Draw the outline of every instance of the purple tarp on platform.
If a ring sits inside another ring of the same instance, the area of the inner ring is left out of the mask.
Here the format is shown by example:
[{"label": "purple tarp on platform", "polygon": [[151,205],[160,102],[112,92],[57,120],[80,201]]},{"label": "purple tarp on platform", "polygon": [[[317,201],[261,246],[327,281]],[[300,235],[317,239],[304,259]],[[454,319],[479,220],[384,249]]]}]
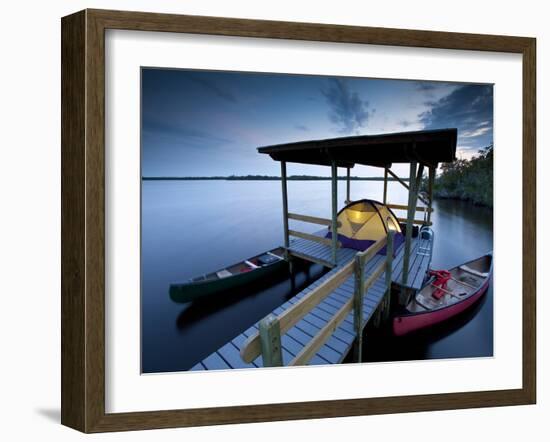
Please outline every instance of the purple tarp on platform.
[{"label": "purple tarp on platform", "polygon": [[[343,248],[347,248],[354,249],[360,251],[366,250],[376,242],[373,240],[362,240],[352,239],[338,233],[338,239],[341,243]],[[404,241],[404,235],[400,233],[396,233],[394,236],[394,246],[393,248],[395,257],[395,252]],[[386,245],[376,254],[386,255]],[[332,238],[332,232],[329,231],[325,236],[327,238]]]}]

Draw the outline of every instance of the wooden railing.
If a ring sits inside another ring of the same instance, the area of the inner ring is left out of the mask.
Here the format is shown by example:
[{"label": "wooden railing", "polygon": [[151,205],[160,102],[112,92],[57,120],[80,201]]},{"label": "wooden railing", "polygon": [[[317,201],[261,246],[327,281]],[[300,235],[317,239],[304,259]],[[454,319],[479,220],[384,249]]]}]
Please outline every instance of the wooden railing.
[{"label": "wooden railing", "polygon": [[[292,213],[289,212],[287,216],[288,216],[289,219],[292,219],[304,222],[328,226],[331,226],[332,222],[332,220],[324,218],[298,214]],[[338,227],[340,227],[342,223],[338,222],[337,223]]]},{"label": "wooden railing", "polygon": [[[292,236],[297,237],[308,240],[323,244],[328,246],[332,246],[332,239],[319,236],[303,232],[296,231],[291,229],[290,228],[288,232],[290,236]],[[341,247],[341,242],[337,242],[337,247]]]},{"label": "wooden railing", "polygon": [[[432,223],[422,219],[414,219],[413,221],[412,219],[412,224],[419,225],[424,225],[431,226],[432,224]],[[405,223],[408,221],[407,218],[397,218],[397,220],[401,223]]]},{"label": "wooden railing", "polygon": [[[294,358],[288,365],[300,365],[307,364],[310,360],[330,337],[339,325],[352,310],[354,311],[354,325],[357,336],[356,343],[356,355],[360,358],[361,354],[363,319],[363,296],[385,270],[386,272],[386,283],[389,293],[393,255],[393,232],[389,231],[388,235],[379,240],[366,251],[357,253],[355,260],[350,262],[341,268],[336,273],[303,297],[294,305],[277,316],[271,314],[260,321],[258,332],[248,338],[241,350],[241,358],[248,364],[261,355],[265,367],[283,365],[281,337],[353,274],[355,274],[355,286],[354,295],[347,301]],[[387,244],[386,261],[377,266],[365,281],[365,265]]]},{"label": "wooden railing", "polygon": [[[408,206],[406,205],[388,203],[386,206],[391,209],[408,211]],[[428,217],[424,219],[415,219],[411,222],[416,225],[422,225],[431,226],[432,224]],[[431,214],[434,210],[430,207],[422,207],[416,206],[415,211],[418,212]],[[400,217],[396,219],[401,223],[407,223],[407,218]]]},{"label": "wooden railing", "polygon": [[[403,210],[408,210],[408,206],[406,205],[388,203],[387,206],[388,207],[392,209]],[[433,212],[433,208],[425,207],[421,207],[417,206],[415,210],[419,212]]]},{"label": "wooden railing", "polygon": [[[327,238],[308,233],[298,231],[290,229],[288,229],[288,235],[319,243],[331,247],[336,247],[338,248],[342,246],[341,242],[337,241],[332,238]],[[327,226],[332,226],[332,220],[324,218],[293,213],[287,213],[287,218],[290,219],[315,224]],[[320,263],[323,265],[335,266],[337,262],[326,262],[323,260],[313,257],[306,257],[309,259]],[[341,222],[337,221],[335,226],[339,227],[341,226]],[[296,255],[305,256],[301,254],[292,252]]]}]

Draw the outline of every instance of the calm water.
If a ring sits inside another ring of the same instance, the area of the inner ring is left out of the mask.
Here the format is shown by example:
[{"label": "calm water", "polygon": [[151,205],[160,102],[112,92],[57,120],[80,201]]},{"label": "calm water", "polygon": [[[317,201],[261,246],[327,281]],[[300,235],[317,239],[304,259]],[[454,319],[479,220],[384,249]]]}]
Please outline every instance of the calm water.
[{"label": "calm water", "polygon": [[[229,340],[249,327],[321,275],[324,270],[316,265],[301,269],[293,284],[285,278],[274,281],[270,287],[258,286],[226,296],[223,301],[182,304],[173,303],[168,296],[169,284],[219,269],[282,244],[281,182],[275,181],[253,182],[241,181],[144,181],[142,188],[142,372],[155,372],[187,370]],[[393,339],[385,335],[370,334],[365,352],[368,361],[390,360],[490,356],[493,348],[493,295],[491,286],[487,295],[476,307],[450,323],[412,338]],[[453,201],[438,201],[435,205],[434,221],[435,241],[432,268],[447,268],[483,254],[492,249],[492,211]],[[330,182],[295,182],[289,182],[289,211],[323,217],[330,217]],[[366,198],[381,199],[382,182],[351,182],[353,199]],[[406,191],[399,184],[391,183],[389,190],[389,201],[396,203],[407,203]],[[297,230],[312,232],[320,227],[311,224],[291,222]],[[339,182],[339,208],[343,206],[345,195],[345,182]]]}]

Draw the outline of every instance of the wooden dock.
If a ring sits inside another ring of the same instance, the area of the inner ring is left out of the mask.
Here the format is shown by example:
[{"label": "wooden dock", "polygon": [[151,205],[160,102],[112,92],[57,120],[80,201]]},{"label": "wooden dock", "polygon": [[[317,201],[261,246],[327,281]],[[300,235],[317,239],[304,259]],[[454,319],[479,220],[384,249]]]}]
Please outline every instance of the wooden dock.
[{"label": "wooden dock", "polygon": [[[329,322],[343,306],[354,297],[355,275],[351,275],[294,325],[281,336],[281,344],[283,365],[288,365]],[[257,357],[250,363],[245,363],[241,357],[241,350],[250,337],[258,334],[259,324],[258,322],[194,366],[191,370],[212,370],[263,367],[262,356]],[[308,365],[333,364],[341,363],[352,348],[357,335],[354,325],[354,313],[352,310],[338,325],[329,337],[309,361]],[[407,285],[415,290],[419,289],[429,265],[430,255],[421,252],[426,248],[431,248],[431,239],[412,238]],[[273,311],[273,315],[280,315],[328,280],[355,258],[358,251],[340,247],[337,251],[337,265],[319,279],[288,301]],[[313,261],[327,264],[332,262],[332,250],[330,246],[305,239],[294,239],[289,246],[289,251],[293,256],[308,258]],[[383,300],[386,292],[385,273],[382,273],[366,291],[363,298],[363,308],[362,329],[369,322]],[[392,264],[392,281],[401,284],[404,258],[404,243],[395,252]],[[364,265],[365,279],[369,278],[386,259],[385,255],[376,254]]]}]

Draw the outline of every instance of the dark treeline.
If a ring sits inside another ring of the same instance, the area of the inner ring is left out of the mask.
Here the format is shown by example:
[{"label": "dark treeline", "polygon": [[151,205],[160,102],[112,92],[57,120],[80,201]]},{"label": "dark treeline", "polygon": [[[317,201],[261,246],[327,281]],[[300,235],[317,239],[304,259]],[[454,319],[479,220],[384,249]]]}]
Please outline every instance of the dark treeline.
[{"label": "dark treeline", "polygon": [[452,163],[445,163],[441,165],[442,172],[437,177],[434,184],[434,197],[439,198],[449,198],[472,201],[475,204],[493,207],[493,144],[480,150],[478,154],[469,160],[459,159]]},{"label": "dark treeline", "polygon": [[[232,175],[230,176],[221,176],[199,177],[142,177],[143,180],[184,180],[182,181],[191,180],[213,180],[246,181],[258,181],[281,180],[281,177],[277,176],[255,175],[250,175],[240,176]],[[331,177],[303,175],[294,175],[287,177],[288,180],[303,181],[310,181],[331,180]],[[383,181],[383,177],[363,177],[351,176],[349,180],[370,181]],[[346,180],[346,176],[339,176],[337,180]],[[388,178],[388,180],[394,181],[394,178]]]}]

